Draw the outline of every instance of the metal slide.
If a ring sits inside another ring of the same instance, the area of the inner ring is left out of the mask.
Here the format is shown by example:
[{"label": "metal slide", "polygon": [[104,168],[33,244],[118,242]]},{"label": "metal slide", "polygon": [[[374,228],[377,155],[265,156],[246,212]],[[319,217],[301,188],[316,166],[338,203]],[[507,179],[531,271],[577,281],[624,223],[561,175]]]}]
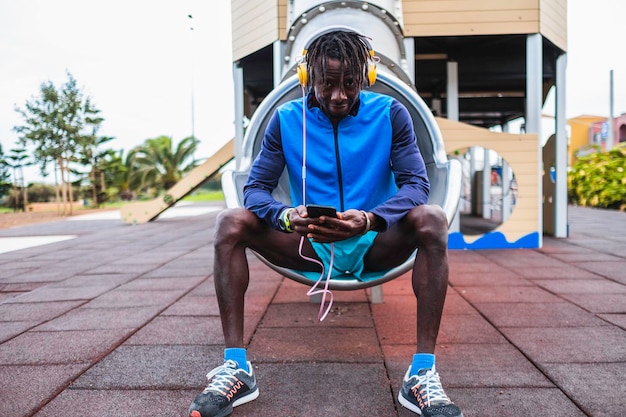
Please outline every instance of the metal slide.
[{"label": "metal slide", "polygon": [[188,174],[171,188],[162,196],[150,201],[129,203],[121,208],[121,217],[124,222],[131,224],[141,224],[146,223],[154,219],[178,201],[199,187],[202,183],[215,174],[227,163],[234,158],[234,139],[233,138],[202,164],[195,168]]}]

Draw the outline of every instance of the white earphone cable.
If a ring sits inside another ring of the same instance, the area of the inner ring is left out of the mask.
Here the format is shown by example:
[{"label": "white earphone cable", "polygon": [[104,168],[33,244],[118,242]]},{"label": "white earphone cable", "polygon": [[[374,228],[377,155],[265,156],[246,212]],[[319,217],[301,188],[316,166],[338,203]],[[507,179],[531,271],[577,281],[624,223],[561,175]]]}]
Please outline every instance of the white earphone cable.
[{"label": "white earphone cable", "polygon": [[[301,258],[317,264],[321,267],[320,277],[310,289],[306,293],[308,297],[319,294],[322,294],[318,316],[318,321],[323,321],[330,311],[333,303],[334,297],[333,293],[328,289],[330,282],[334,259],[334,243],[331,242],[330,263],[326,274],[324,264],[318,260],[305,256],[302,251],[305,237],[304,235],[300,237],[299,250],[299,254]],[[302,122],[303,126],[302,137],[302,167],[301,171],[302,179],[302,202],[306,206],[306,164],[307,156],[306,152],[307,146],[306,115],[307,104],[306,101],[306,86],[302,85]],[[326,275],[326,280],[324,288],[317,288]],[[324,306],[328,295],[330,298],[327,306],[324,312]]]}]

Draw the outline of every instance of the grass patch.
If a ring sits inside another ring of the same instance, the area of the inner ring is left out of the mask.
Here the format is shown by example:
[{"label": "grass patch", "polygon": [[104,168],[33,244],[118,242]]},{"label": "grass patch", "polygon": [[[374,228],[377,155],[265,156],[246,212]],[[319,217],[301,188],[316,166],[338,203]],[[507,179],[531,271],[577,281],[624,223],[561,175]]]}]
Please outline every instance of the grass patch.
[{"label": "grass patch", "polygon": [[119,208],[129,203],[129,201],[120,201],[122,200],[118,201],[106,202],[99,207],[101,208]]},{"label": "grass patch", "polygon": [[182,201],[191,202],[205,202],[224,201],[224,195],[222,190],[204,190],[200,189],[188,195],[182,199]]},{"label": "grass patch", "polygon": [[[180,201],[191,202],[209,202],[224,201],[224,195],[222,190],[214,190],[198,189],[185,197]],[[122,200],[106,202],[97,208],[113,209],[120,208],[125,205],[138,201],[150,201],[152,198],[129,201],[120,201]],[[0,214],[7,213],[12,213],[15,211],[11,208],[0,206]],[[96,208],[91,206],[77,208],[79,210]]]}]

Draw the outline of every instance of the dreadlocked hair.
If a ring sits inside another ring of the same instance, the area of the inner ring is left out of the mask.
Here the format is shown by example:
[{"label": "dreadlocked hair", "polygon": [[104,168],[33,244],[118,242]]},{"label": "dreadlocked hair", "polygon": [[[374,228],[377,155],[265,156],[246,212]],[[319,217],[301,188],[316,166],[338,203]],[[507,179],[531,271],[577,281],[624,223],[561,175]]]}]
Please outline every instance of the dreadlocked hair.
[{"label": "dreadlocked hair", "polygon": [[307,51],[307,72],[310,74],[309,79],[309,85],[314,85],[317,79],[325,80],[326,76],[327,60],[334,59],[338,60],[350,70],[352,76],[359,85],[362,85],[364,80],[368,78],[368,60],[370,59],[368,42],[366,37],[355,32],[339,31],[334,31],[322,35],[312,42]]}]

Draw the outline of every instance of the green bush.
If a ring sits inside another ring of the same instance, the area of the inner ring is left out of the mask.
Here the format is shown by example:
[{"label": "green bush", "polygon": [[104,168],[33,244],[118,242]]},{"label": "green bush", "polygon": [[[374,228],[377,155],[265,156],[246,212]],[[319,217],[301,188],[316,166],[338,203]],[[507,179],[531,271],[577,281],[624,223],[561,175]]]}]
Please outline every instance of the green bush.
[{"label": "green bush", "polygon": [[29,202],[50,202],[55,200],[55,189],[53,185],[46,184],[40,183],[35,183],[28,186],[28,198]]},{"label": "green bush", "polygon": [[[55,191],[54,186],[41,183],[34,183],[27,186],[27,193],[28,203],[47,202],[55,201]],[[4,200],[4,206],[11,208],[16,208],[16,196],[12,189],[11,191]],[[23,196],[23,190],[19,190],[17,198],[17,208],[23,209],[24,205]]]},{"label": "green bush", "polygon": [[596,152],[579,158],[572,167],[568,175],[568,191],[570,202],[583,206],[616,209],[626,211],[626,143],[622,143],[607,152]]}]

